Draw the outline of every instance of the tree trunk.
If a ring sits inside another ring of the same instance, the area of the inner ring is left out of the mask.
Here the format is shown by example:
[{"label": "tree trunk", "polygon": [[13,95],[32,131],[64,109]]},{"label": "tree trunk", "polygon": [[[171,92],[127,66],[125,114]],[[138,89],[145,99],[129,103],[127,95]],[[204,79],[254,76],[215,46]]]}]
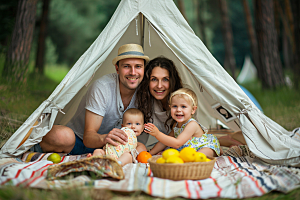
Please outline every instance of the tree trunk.
[{"label": "tree trunk", "polygon": [[291,63],[293,52],[292,54],[291,48],[292,48],[290,44],[290,42],[287,35],[286,31],[283,31],[282,36],[282,51],[284,63],[284,65],[286,69],[291,69]]},{"label": "tree trunk", "polygon": [[276,13],[278,13],[278,18],[280,18],[282,22],[284,30],[283,29],[282,38],[282,47],[284,62],[284,66],[289,69],[291,69],[290,64],[292,59],[292,55],[291,48],[292,48],[291,44],[293,44],[294,38],[293,36],[291,27],[290,22],[291,19],[289,19],[291,14],[287,12],[291,12],[291,10],[287,7],[291,7],[290,6],[285,0],[285,5],[286,9],[284,10],[286,11],[285,14],[278,0],[274,0]]},{"label": "tree trunk", "polygon": [[291,6],[290,0],[285,0],[285,12],[288,19],[288,23],[291,34],[291,39],[292,51],[295,51],[295,42],[294,27],[293,12]]},{"label": "tree trunk", "polygon": [[275,88],[276,86],[285,85],[283,71],[278,48],[277,32],[276,32],[274,16],[274,9],[273,0],[266,0],[262,1],[260,0],[256,0],[255,2],[256,28],[260,58],[260,64],[261,68],[258,69],[259,77],[263,77],[261,79],[263,88]]},{"label": "tree trunk", "polygon": [[48,16],[49,10],[49,6],[50,0],[43,0],[43,9],[40,26],[39,32],[38,45],[36,57],[36,63],[35,67],[36,71],[40,74],[43,74],[44,72],[44,68],[45,62],[44,64],[45,53],[46,49],[45,44],[47,33]]},{"label": "tree trunk", "polygon": [[183,0],[179,0],[177,1],[178,3],[178,8],[183,16],[186,20],[187,21],[188,21],[186,15],[185,11],[184,2]]},{"label": "tree trunk", "polygon": [[17,12],[16,20],[14,28],[12,35],[12,40],[7,52],[6,59],[2,75],[10,81],[13,80],[17,82],[26,82],[26,76],[28,69],[28,65],[31,46],[32,41],[35,22],[36,10],[36,5],[38,0],[19,0]]},{"label": "tree trunk", "polygon": [[205,11],[205,7],[206,1],[201,1],[199,2],[198,0],[194,0],[194,4],[196,9],[195,8],[196,12],[196,18],[200,33],[202,42],[206,45],[207,45],[207,42],[205,30],[205,21],[203,15],[203,14]]},{"label": "tree trunk", "polygon": [[247,0],[243,0],[243,5],[245,13],[245,17],[248,30],[249,38],[250,38],[251,50],[252,55],[254,64],[257,67],[255,68],[260,68],[259,56],[258,49],[257,39],[256,37],[254,28],[252,19],[251,14]]},{"label": "tree trunk", "polygon": [[294,46],[294,56],[293,72],[294,76],[293,78],[294,86],[298,91],[300,88],[299,84],[300,82],[300,41],[300,1],[296,0],[292,0],[294,1],[291,1],[292,6],[291,6],[292,8],[294,24],[293,28],[294,32],[295,45]]},{"label": "tree trunk", "polygon": [[18,1],[16,0],[11,0],[9,1],[1,1],[1,6],[0,11],[1,9],[0,16],[0,27],[1,31],[0,44],[0,51],[6,52],[7,50],[8,44],[9,44],[11,39],[12,33],[14,27],[13,26],[15,21],[16,13],[17,13]]},{"label": "tree trunk", "polygon": [[224,42],[225,46],[225,57],[224,66],[226,70],[230,69],[233,78],[236,79],[235,74],[236,64],[233,52],[233,40],[232,31],[229,18],[228,15],[228,11],[227,4],[226,0],[219,0],[219,2],[221,13],[222,26]]}]

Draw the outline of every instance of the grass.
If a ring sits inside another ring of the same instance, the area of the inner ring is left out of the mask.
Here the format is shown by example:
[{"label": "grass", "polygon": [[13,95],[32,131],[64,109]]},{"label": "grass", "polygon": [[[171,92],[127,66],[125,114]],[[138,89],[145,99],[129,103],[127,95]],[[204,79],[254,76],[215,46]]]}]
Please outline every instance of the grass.
[{"label": "grass", "polygon": [[[17,130],[17,129],[27,118],[51,93],[69,70],[67,68],[58,66],[50,66],[45,69],[45,76],[30,74],[27,84],[19,85],[10,85],[2,81],[0,83],[0,141],[2,142]],[[259,82],[255,82],[243,85],[253,94],[263,108],[265,115],[269,117],[281,125],[289,131],[300,126],[300,92],[287,88],[279,88],[276,90],[262,90]],[[161,199],[159,198],[154,198],[140,192],[125,194],[90,188],[84,189],[56,190],[51,191],[47,190],[42,190],[31,188],[24,188],[9,186],[1,187],[0,194],[0,199],[35,199],[39,200],[62,199],[83,199],[87,200],[92,199],[137,199],[141,200],[154,199]],[[247,199],[267,200],[268,199],[300,199],[300,189],[297,189],[287,194],[280,193],[275,191],[260,197],[252,198]],[[1,68],[1,58],[0,60],[0,70]],[[172,198],[175,199],[184,199],[182,198]]]},{"label": "grass", "polygon": [[[30,73],[27,79],[27,83],[17,84],[10,84],[1,79],[0,84],[0,143],[2,147],[2,145],[8,137],[10,137],[17,129],[30,115],[44,100],[46,100],[51,93],[64,77],[68,71],[67,67],[63,66],[46,66],[45,71],[45,75],[39,75],[33,73],[33,66],[30,66]],[[0,78],[4,62],[3,55],[0,55]]]},{"label": "grass", "polygon": [[30,115],[51,93],[54,90],[58,83],[44,76],[34,75],[33,74],[28,77],[29,81],[25,84],[8,84],[3,81],[0,84],[0,140],[1,145],[12,133],[14,133],[17,129]]},{"label": "grass", "polygon": [[263,109],[264,114],[276,122],[281,125],[286,129],[291,131],[295,128],[300,126],[300,92],[290,88],[286,87],[277,88],[276,90],[265,90],[261,89],[260,83],[256,81],[257,82],[252,82],[242,86],[247,88],[248,91],[250,91],[260,104]]},{"label": "grass", "polygon": [[54,81],[59,83],[65,76],[69,70],[66,66],[62,65],[50,65],[52,66],[47,66],[45,69],[45,76]]}]

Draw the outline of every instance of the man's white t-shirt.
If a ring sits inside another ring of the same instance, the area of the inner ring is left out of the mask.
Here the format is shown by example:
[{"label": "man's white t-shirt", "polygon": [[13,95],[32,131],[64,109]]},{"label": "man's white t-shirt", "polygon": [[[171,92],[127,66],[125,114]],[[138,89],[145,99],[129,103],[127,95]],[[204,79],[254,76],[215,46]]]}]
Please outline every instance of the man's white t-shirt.
[{"label": "man's white t-shirt", "polygon": [[127,109],[132,108],[136,108],[135,104],[136,92],[134,94],[132,98],[128,107],[124,111],[124,108],[120,93],[119,84],[119,77],[117,73],[113,73],[104,76],[98,79],[91,85],[89,89],[85,95],[82,99],[76,112],[74,116],[67,125],[69,127],[74,131],[77,136],[83,139],[83,136],[85,124],[85,115],[86,109],[98,115],[103,116],[103,120],[100,128],[98,131],[99,134],[107,134],[114,128],[121,128],[123,114]]}]

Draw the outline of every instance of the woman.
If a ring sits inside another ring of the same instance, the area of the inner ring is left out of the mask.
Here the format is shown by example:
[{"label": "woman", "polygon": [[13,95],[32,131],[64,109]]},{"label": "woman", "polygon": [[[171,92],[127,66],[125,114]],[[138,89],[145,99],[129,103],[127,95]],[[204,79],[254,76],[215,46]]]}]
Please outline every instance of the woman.
[{"label": "woman", "polygon": [[[170,122],[172,121],[167,121],[169,108],[168,101],[171,93],[182,87],[182,83],[175,66],[172,60],[161,56],[150,61],[146,67],[144,77],[142,81],[137,90],[136,103],[138,107],[144,114],[144,118],[145,123],[150,122],[156,125],[159,130],[167,135],[171,131]],[[158,140],[154,137],[145,133],[143,133],[138,137],[138,141],[144,143],[148,150],[156,144]]]},{"label": "woman", "polygon": [[[142,111],[144,115],[144,123],[152,122],[162,133],[169,134],[171,130],[171,125],[172,121],[168,114],[169,108],[168,101],[171,93],[177,90],[182,87],[182,83],[175,66],[172,60],[161,56],[150,61],[146,67],[144,77],[142,81],[137,90],[136,103],[138,109]],[[144,143],[148,151],[159,141],[156,138],[144,132],[138,137],[138,141]],[[219,138],[220,145],[229,147],[237,145],[242,145],[242,143],[229,136]],[[221,150],[221,154],[223,154],[222,149]]]}]

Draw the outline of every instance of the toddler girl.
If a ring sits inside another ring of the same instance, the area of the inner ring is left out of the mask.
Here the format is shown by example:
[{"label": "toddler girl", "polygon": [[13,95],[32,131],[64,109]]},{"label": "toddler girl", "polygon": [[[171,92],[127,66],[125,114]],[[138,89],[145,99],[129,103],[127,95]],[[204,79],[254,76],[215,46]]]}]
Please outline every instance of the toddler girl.
[{"label": "toddler girl", "polygon": [[169,101],[171,116],[174,121],[172,128],[172,130],[168,136],[159,131],[157,127],[154,124],[150,123],[145,124],[145,132],[155,137],[159,142],[150,150],[150,154],[154,155],[163,150],[167,146],[178,150],[179,151],[185,147],[193,147],[196,151],[201,152],[211,157],[220,155],[220,145],[217,137],[211,134],[207,134],[208,130],[199,123],[194,119],[192,117],[196,111],[197,107],[197,97],[195,93],[191,90],[187,88],[181,88],[171,94]]}]

